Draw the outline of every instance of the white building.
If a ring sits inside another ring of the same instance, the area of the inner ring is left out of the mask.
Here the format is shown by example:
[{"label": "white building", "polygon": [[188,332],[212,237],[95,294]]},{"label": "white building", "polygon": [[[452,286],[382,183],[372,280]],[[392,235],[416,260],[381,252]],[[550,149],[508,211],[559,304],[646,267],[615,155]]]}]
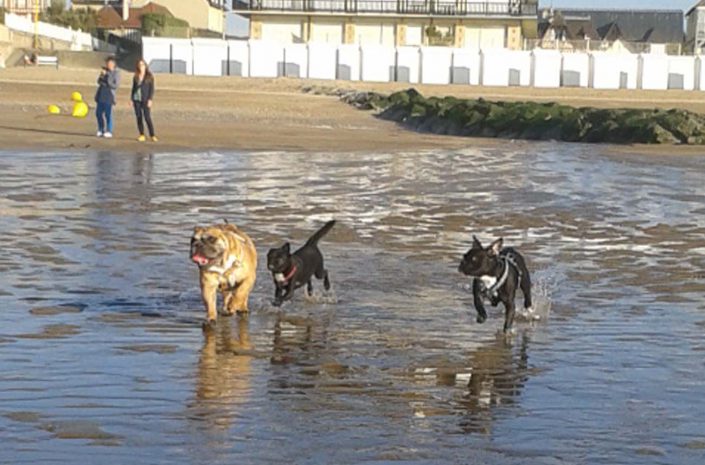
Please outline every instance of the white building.
[{"label": "white building", "polygon": [[686,39],[685,46],[686,50],[690,51],[697,54],[701,53],[705,47],[705,0],[701,0],[691,8],[686,14]]}]

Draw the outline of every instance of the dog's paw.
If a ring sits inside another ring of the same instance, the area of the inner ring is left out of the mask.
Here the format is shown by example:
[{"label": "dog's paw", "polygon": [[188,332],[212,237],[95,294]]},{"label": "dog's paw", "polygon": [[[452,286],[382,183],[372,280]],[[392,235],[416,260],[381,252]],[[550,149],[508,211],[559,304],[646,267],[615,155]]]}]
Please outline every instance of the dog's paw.
[{"label": "dog's paw", "polygon": [[276,307],[281,307],[283,301],[279,300],[274,300],[273,302],[272,300],[272,305]]},{"label": "dog's paw", "polygon": [[478,315],[476,319],[476,322],[480,324],[484,323],[486,321],[487,317],[486,315]]},{"label": "dog's paw", "polygon": [[204,332],[209,331],[211,331],[215,329],[217,325],[217,321],[214,319],[210,319],[202,322],[202,329]]},{"label": "dog's paw", "polygon": [[531,321],[537,321],[541,319],[541,315],[538,314],[533,307],[528,307],[523,309],[524,310],[518,312],[520,316],[526,320]]}]

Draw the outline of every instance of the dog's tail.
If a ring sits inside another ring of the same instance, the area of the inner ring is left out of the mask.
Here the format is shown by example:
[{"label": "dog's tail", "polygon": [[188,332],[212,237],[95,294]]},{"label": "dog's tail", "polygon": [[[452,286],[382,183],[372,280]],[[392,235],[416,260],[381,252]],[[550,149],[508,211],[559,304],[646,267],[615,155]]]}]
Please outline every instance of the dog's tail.
[{"label": "dog's tail", "polygon": [[327,222],[324,226],[311,236],[306,243],[306,246],[316,245],[320,239],[324,237],[332,228],[336,222],[335,220],[330,220],[332,221]]}]

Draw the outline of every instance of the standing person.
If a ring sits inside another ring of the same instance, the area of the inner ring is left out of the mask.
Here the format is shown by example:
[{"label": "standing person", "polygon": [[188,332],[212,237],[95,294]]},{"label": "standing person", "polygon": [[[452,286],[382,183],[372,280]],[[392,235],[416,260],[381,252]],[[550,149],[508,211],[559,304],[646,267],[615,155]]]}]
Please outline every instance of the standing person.
[{"label": "standing person", "polygon": [[113,138],[113,126],[112,113],[113,107],[116,103],[116,92],[120,80],[119,71],[117,70],[115,58],[111,56],[106,59],[105,65],[102,69],[97,81],[98,85],[98,89],[95,96],[96,105],[96,113],[98,124],[98,128],[97,137]]},{"label": "standing person", "polygon": [[136,116],[138,129],[140,134],[137,140],[143,143],[146,139],[144,129],[144,123],[146,120],[151,140],[157,143],[158,139],[156,136],[151,116],[151,111],[153,104],[153,100],[155,89],[154,77],[145,61],[142,59],[137,62],[132,88],[132,102]]}]

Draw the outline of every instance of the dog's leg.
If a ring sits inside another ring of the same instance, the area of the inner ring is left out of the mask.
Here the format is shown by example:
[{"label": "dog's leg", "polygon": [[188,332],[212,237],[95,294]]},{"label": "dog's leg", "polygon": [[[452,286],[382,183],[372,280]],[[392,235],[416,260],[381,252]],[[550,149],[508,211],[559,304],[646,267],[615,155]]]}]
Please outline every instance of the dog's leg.
[{"label": "dog's leg", "polygon": [[504,302],[505,310],[505,314],[504,333],[507,333],[511,331],[512,326],[515,314],[515,304],[513,300],[508,300]]},{"label": "dog's leg", "polygon": [[283,288],[279,286],[277,282],[275,280],[275,293],[273,305],[278,306],[282,305],[282,296]]},{"label": "dog's leg", "polygon": [[481,290],[480,285],[480,280],[476,278],[473,281],[473,293],[474,305],[478,315],[476,321],[479,323],[483,323],[487,319],[487,315],[482,298]]},{"label": "dog's leg", "polygon": [[202,276],[201,281],[202,298],[207,312],[207,325],[215,325],[217,318],[217,310],[216,306],[217,296],[217,284],[212,282]]},{"label": "dog's leg", "polygon": [[531,285],[531,281],[529,273],[527,269],[523,269],[521,278],[520,287],[524,296],[524,308],[529,310],[532,306]]},{"label": "dog's leg", "polygon": [[315,274],[316,278],[320,280],[322,279],[324,282],[324,290],[329,291],[331,286],[330,285],[329,275],[327,270],[321,267],[317,270]]},{"label": "dog's leg", "polygon": [[293,298],[294,290],[294,279],[292,278],[286,288],[283,297],[281,298],[281,302],[287,301],[292,299]]},{"label": "dog's leg", "polygon": [[227,312],[231,315],[237,312],[247,313],[249,311],[248,304],[249,295],[255,283],[255,276],[253,275],[238,283],[236,288],[231,292],[232,298],[230,299],[229,304],[226,308]]},{"label": "dog's leg", "polygon": [[312,282],[309,278],[309,280],[307,283],[307,294],[309,297],[313,295],[313,289]]},{"label": "dog's leg", "polygon": [[329,278],[329,274],[327,270],[324,270],[324,287],[326,291],[329,291],[331,287],[330,281]]},{"label": "dog's leg", "polygon": [[231,303],[233,299],[233,294],[232,290],[228,289],[222,290],[223,302],[223,308],[221,314],[224,316],[232,316],[232,312],[230,312]]}]

